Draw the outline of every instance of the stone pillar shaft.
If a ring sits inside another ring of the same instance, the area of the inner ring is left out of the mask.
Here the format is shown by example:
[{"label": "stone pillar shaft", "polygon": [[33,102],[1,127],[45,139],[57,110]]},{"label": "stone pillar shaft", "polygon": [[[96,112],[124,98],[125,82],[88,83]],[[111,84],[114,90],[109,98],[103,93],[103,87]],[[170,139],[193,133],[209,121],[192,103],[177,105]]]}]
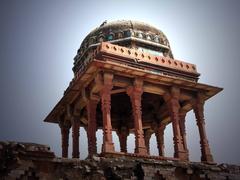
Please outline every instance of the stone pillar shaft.
[{"label": "stone pillar shaft", "polygon": [[201,157],[201,161],[204,162],[212,163],[214,162],[210,149],[209,144],[207,138],[205,127],[204,110],[204,99],[199,94],[196,102],[193,107],[195,115],[197,121],[197,125],[199,130],[200,139],[201,149],[202,156]]},{"label": "stone pillar shaft", "polygon": [[156,137],[157,143],[159,154],[159,156],[163,156],[165,155],[164,150],[164,146],[165,148],[164,143],[164,135],[165,125],[161,125],[161,123],[157,128],[155,133]]},{"label": "stone pillar shaft", "polygon": [[145,144],[147,151],[147,152],[150,156],[150,139],[153,133],[151,129],[148,129],[144,130],[144,136]]},{"label": "stone pillar shaft", "polygon": [[121,129],[117,131],[117,134],[119,138],[120,144],[120,148],[121,152],[127,153],[127,138],[129,134],[129,133],[128,129],[124,128],[123,126]]},{"label": "stone pillar shaft", "polygon": [[187,145],[186,134],[185,121],[186,113],[180,113],[180,130],[183,142],[183,146],[185,151],[186,151],[187,155],[187,160],[189,160],[189,153]]},{"label": "stone pillar shaft", "polygon": [[87,105],[88,121],[87,131],[88,139],[88,150],[89,156],[93,156],[92,155],[97,153],[96,136],[96,129],[97,125],[96,118],[96,110],[98,102],[98,100],[90,99]]},{"label": "stone pillar shaft", "polygon": [[75,119],[72,123],[72,148],[73,146],[72,151],[72,157],[75,158],[79,158],[79,136],[80,122],[79,122],[76,120]]},{"label": "stone pillar shaft", "polygon": [[143,155],[145,155],[147,154],[147,150],[145,144],[143,131],[142,126],[142,120],[141,101],[141,97],[143,92],[142,87],[143,82],[140,80],[135,80],[134,85],[133,87],[129,87],[127,90],[127,93],[130,97],[131,102],[132,106],[133,115],[134,119],[135,137],[135,153]]},{"label": "stone pillar shaft", "polygon": [[111,90],[113,86],[112,83],[113,78],[113,74],[108,73],[104,73],[104,82],[103,87],[101,91],[101,103],[102,107],[103,123],[103,144],[102,151],[105,152],[114,152],[114,145],[112,139],[112,134],[111,115]]},{"label": "stone pillar shaft", "polygon": [[66,158],[68,157],[68,153],[69,139],[69,131],[70,127],[69,127],[62,125],[59,127],[61,128],[62,144],[62,157]]},{"label": "stone pillar shaft", "polygon": [[165,100],[167,104],[171,119],[172,123],[173,132],[174,136],[173,138],[174,144],[174,157],[178,158],[182,160],[187,160],[187,156],[185,151],[183,145],[182,137],[180,132],[179,117],[180,104],[179,103],[180,89],[175,87],[172,87],[171,89],[171,93],[169,97],[165,98]]}]

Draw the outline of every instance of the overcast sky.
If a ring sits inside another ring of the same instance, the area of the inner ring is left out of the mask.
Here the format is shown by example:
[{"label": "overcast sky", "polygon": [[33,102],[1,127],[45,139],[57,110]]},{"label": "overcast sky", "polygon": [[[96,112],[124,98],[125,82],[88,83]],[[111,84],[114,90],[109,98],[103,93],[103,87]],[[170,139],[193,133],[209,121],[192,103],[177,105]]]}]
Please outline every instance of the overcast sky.
[{"label": "overcast sky", "polygon": [[[240,83],[240,50],[239,46],[240,40],[240,1],[229,0],[203,1],[156,1],[151,0],[139,1],[130,0],[72,1],[54,1],[0,0],[0,7],[0,100],[0,123],[0,140],[10,140],[48,144],[55,153],[59,156],[61,151],[59,127],[55,124],[43,123],[43,120],[55,105],[59,101],[73,76],[72,69],[73,59],[84,37],[93,29],[98,26],[105,20],[109,21],[122,19],[143,21],[155,26],[163,31],[168,38],[175,58],[196,64],[201,75],[200,82],[225,88],[222,92],[209,100],[205,107],[205,113],[207,134],[214,159],[219,163],[223,162],[240,164],[240,146],[239,135],[240,121],[239,117],[240,107],[240,97],[239,93]],[[195,119],[191,111],[187,117],[187,137],[191,161],[200,161],[200,152],[199,137]],[[170,125],[165,132],[166,155],[173,156],[172,130]],[[85,158],[87,154],[86,132],[81,128],[80,146],[81,152],[81,158]],[[157,154],[156,140],[154,136],[151,140],[151,154]],[[134,148],[134,138],[131,134],[128,143],[128,148],[131,153]],[[98,131],[98,150],[100,150],[101,138],[102,134]],[[117,150],[119,150],[119,144],[114,133],[114,140]]]}]

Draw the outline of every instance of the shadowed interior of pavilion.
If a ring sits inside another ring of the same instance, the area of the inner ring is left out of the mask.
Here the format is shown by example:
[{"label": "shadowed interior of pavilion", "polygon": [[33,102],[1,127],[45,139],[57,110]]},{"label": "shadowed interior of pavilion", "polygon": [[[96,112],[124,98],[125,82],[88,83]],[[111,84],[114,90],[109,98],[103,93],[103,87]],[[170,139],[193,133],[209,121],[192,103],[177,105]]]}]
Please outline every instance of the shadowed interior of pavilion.
[{"label": "shadowed interior of pavilion", "polygon": [[[132,153],[128,152],[127,147],[127,141],[128,137],[131,133],[135,135],[134,117],[133,115],[131,101],[125,89],[120,87],[114,87],[111,92],[111,119],[112,131],[115,131],[118,137],[120,146],[120,152],[115,151],[113,152],[104,153],[104,156],[120,156],[125,155],[127,156],[144,157],[165,160],[180,160],[176,157],[166,157],[164,150],[164,131],[167,125],[172,123],[169,113],[168,108],[162,96],[156,94],[152,94],[147,92],[143,92],[142,97],[141,103],[142,119],[142,126],[144,138],[144,142],[146,147],[147,152],[146,154]],[[180,114],[180,131],[185,151],[188,154],[188,151],[186,139],[185,124],[185,120],[186,112],[182,111]],[[96,110],[96,129],[103,129],[103,119],[101,103],[99,98],[97,103]],[[155,134],[158,151],[158,156],[154,155],[150,155],[150,138]],[[81,126],[85,126],[88,121],[87,105],[79,112],[82,116],[81,120],[84,122]],[[179,100],[179,104],[182,108],[190,100],[186,97],[182,96],[182,100]],[[95,149],[93,154],[97,154]],[[135,149],[135,153],[139,150]],[[102,155],[102,151],[101,153],[98,155]],[[188,159],[188,155],[187,156],[187,161]]]},{"label": "shadowed interior of pavilion", "polygon": [[[166,105],[162,96],[145,92],[144,92],[142,96],[142,123],[144,135],[145,144],[147,151],[147,155],[143,155],[131,154],[127,149],[127,140],[129,135],[134,133],[134,117],[132,111],[131,102],[130,98],[127,94],[125,89],[115,87],[112,91],[111,100],[111,115],[112,131],[115,131],[118,137],[120,146],[120,152],[115,152],[114,154],[117,155],[117,154],[122,156],[124,154],[130,156],[137,156],[141,157],[146,156],[149,158],[165,159],[172,160],[178,160],[178,158],[165,157],[164,148],[164,130],[167,125],[171,123],[169,116],[169,114],[166,110]],[[103,129],[102,112],[101,107],[101,103],[99,102],[96,109],[96,121],[97,129]],[[159,156],[150,155],[150,138],[155,135],[157,143]],[[87,108],[84,108],[81,113],[82,113],[86,123],[87,121]],[[158,124],[162,124],[162,132],[159,133]],[[181,101],[180,104],[184,104],[184,101]],[[184,129],[185,127],[180,126]],[[109,154],[113,155],[113,153]],[[162,120],[165,119],[165,121]]]}]

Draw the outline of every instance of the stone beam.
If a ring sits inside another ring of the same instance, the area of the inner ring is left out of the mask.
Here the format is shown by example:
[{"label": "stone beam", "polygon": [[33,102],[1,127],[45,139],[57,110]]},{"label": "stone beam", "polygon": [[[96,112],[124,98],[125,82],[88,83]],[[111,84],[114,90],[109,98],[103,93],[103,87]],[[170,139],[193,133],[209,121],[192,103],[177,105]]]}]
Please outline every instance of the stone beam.
[{"label": "stone beam", "polygon": [[121,88],[121,89],[112,90],[111,93],[112,94],[116,94],[124,92],[126,92],[126,89],[125,88]]},{"label": "stone beam", "polygon": [[132,79],[127,77],[116,75],[115,75],[113,80],[113,84],[115,87],[119,87],[126,88],[131,85],[132,81]]},{"label": "stone beam", "polygon": [[163,95],[164,95],[167,90],[167,88],[163,86],[159,85],[157,85],[150,83],[145,82],[143,87],[143,91],[146,92],[154,94]]}]

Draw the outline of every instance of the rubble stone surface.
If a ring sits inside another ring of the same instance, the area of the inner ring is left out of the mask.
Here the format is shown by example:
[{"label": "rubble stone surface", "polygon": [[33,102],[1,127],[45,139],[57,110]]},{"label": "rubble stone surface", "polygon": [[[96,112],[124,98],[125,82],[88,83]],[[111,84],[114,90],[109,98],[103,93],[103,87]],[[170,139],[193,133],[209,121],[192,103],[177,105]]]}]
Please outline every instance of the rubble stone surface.
[{"label": "rubble stone surface", "polygon": [[123,157],[106,157],[94,156],[90,159],[82,160],[77,159],[61,158],[56,157],[52,151],[51,153],[49,146],[32,143],[0,142],[0,180],[34,179],[47,180],[49,179],[54,180],[78,179],[93,180],[131,180],[136,179],[153,180],[185,180],[189,179],[194,180],[230,180],[240,180],[240,166],[227,164],[211,165],[201,163],[170,161],[163,161],[151,159]]}]

